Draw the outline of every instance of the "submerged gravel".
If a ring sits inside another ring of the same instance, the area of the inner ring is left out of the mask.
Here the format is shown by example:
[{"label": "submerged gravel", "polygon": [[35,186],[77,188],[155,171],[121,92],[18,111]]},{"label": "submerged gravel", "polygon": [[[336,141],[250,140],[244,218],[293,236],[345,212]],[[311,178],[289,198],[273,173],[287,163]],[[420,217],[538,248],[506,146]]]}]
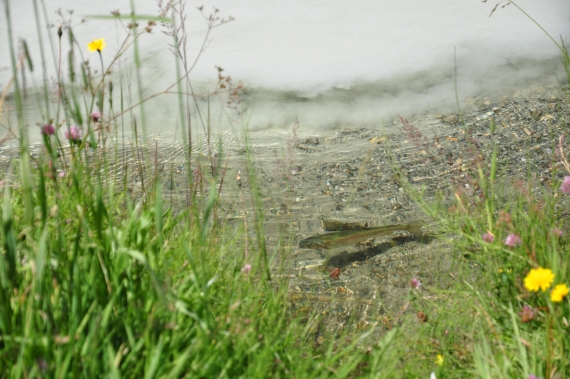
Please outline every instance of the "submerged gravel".
[{"label": "submerged gravel", "polygon": [[[533,190],[539,191],[554,177],[560,179],[565,175],[557,150],[558,138],[570,129],[570,105],[568,87],[526,90],[496,99],[475,101],[466,114],[424,115],[407,119],[395,119],[387,125],[372,129],[344,128],[328,133],[298,136],[295,132],[251,134],[249,148],[257,181],[260,186],[265,222],[266,242],[276,277],[288,277],[292,311],[313,307],[329,314],[330,328],[349,324],[357,329],[379,324],[388,328],[409,312],[407,298],[411,278],[421,278],[421,295],[434,300],[441,296],[436,290],[446,285],[441,276],[457,277],[452,265],[457,254],[443,241],[434,238],[419,240],[403,233],[392,238],[379,239],[368,245],[328,251],[297,248],[300,239],[325,232],[324,226],[338,225],[339,220],[369,227],[427,218],[404,190],[403,179],[422,191],[428,200],[440,193],[451,202],[455,189],[476,196],[479,190],[474,169],[480,161],[486,175],[493,149],[497,149],[499,165],[497,175],[505,183],[531,180]],[[141,196],[144,182],[157,175],[162,183],[165,203],[177,211],[188,205],[188,169],[207,178],[210,166],[215,165],[225,172],[220,217],[237,227],[251,217],[248,166],[242,135],[233,133],[220,134],[210,149],[204,141],[195,146],[194,154],[202,158],[190,168],[186,167],[184,143],[168,133],[157,133],[138,144],[126,137],[120,140],[119,163],[111,167],[107,175],[122,184],[126,174],[129,188],[135,198]],[[13,173],[15,150],[5,146],[0,151],[0,160],[5,178],[14,181]],[[218,151],[222,160],[207,159],[210,150]],[[36,157],[42,153],[37,145],[32,153]],[[298,133],[303,134],[302,122]]]}]

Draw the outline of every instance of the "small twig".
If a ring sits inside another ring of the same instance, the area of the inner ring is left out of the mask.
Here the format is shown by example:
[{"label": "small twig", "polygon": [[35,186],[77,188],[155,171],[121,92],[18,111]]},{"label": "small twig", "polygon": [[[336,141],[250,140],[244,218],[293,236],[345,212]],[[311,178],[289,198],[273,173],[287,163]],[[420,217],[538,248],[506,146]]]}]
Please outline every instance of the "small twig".
[{"label": "small twig", "polygon": [[158,182],[158,155],[157,151],[158,147],[157,144],[157,140],[155,140],[155,145],[154,164],[154,174],[155,188]]},{"label": "small twig", "polygon": [[245,257],[247,260],[248,254],[248,240],[249,240],[247,224],[247,214],[245,202],[242,192],[240,190],[240,199],[242,203],[244,210],[244,226],[245,246]]},{"label": "small twig", "polygon": [[[1,145],[9,139],[15,137],[14,133],[10,130],[4,137],[0,139],[0,145]],[[13,136],[10,136],[11,135]]]},{"label": "small twig", "polygon": [[227,168],[229,161],[229,154],[228,154],[224,168],[221,175],[219,188],[218,192],[218,196],[220,196],[222,189],[224,181],[225,175],[226,177]]}]

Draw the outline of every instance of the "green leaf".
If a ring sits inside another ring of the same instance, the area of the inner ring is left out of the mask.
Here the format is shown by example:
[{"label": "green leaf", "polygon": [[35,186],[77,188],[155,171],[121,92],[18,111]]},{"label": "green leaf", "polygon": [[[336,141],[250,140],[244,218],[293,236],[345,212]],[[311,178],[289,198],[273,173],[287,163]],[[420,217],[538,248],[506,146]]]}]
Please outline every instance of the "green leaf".
[{"label": "green leaf", "polygon": [[27,63],[30,71],[33,72],[33,66],[27,43],[25,40],[22,40],[22,45],[24,50],[24,54],[26,58]]}]

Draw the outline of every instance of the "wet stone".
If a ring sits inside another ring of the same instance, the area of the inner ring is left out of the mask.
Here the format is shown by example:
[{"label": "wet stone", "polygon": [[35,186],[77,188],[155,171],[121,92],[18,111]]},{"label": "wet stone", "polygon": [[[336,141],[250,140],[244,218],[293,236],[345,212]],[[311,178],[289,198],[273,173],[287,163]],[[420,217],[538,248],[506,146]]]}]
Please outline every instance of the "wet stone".
[{"label": "wet stone", "polygon": [[540,116],[542,115],[542,111],[534,109],[531,109],[530,111],[530,115],[533,120],[539,120]]},{"label": "wet stone", "polygon": [[447,123],[452,124],[454,125],[458,123],[459,119],[457,116],[453,115],[449,116],[447,116],[442,118],[443,121]]},{"label": "wet stone", "polygon": [[302,143],[307,144],[314,145],[318,145],[319,143],[319,138],[317,137],[311,137],[303,140]]}]

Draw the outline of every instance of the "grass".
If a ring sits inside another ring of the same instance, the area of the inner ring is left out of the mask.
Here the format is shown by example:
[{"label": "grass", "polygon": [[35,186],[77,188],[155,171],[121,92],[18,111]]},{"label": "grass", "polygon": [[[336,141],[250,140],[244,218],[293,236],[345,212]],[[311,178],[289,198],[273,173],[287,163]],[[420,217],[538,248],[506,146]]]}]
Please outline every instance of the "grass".
[{"label": "grass", "polygon": [[[570,279],[568,268],[568,231],[564,213],[567,202],[557,180],[542,191],[538,191],[528,183],[517,183],[514,192],[506,192],[507,185],[499,186],[500,179],[490,180],[491,176],[479,166],[479,192],[469,196],[457,190],[455,204],[450,207],[442,202],[431,203],[421,202],[426,212],[439,221],[442,229],[453,235],[453,247],[459,254],[460,279],[445,303],[445,309],[435,302],[424,304],[420,307],[426,314],[437,314],[437,322],[414,343],[440,346],[445,352],[446,377],[512,378],[517,377],[566,377],[570,368],[568,320],[570,316],[568,297],[553,298],[554,285],[568,286]],[[531,269],[544,268],[554,274],[554,281],[538,278],[537,282],[544,285],[544,291],[531,288],[529,280]],[[499,163],[492,161],[492,167]]]},{"label": "grass", "polygon": [[[183,210],[166,201],[152,152],[137,138],[133,150],[146,164],[129,168],[121,154],[127,151],[118,136],[120,115],[127,115],[135,130],[145,130],[144,104],[147,98],[137,93],[136,107],[126,107],[124,84],[112,85],[109,74],[117,59],[97,74],[84,63],[68,23],[60,31],[59,40],[65,32],[77,51],[71,53],[67,80],[57,72],[57,97],[45,102],[45,114],[57,116],[42,121],[53,126],[56,133],[43,135],[43,149],[39,157],[30,160],[18,73],[29,54],[27,49],[19,56],[11,43],[15,99],[18,113],[20,155],[4,178],[0,203],[2,221],[0,269],[0,378],[54,377],[323,378],[419,378],[433,374],[441,378],[502,378],[523,377],[566,378],[570,372],[570,296],[552,297],[553,285],[570,284],[566,189],[554,171],[550,184],[537,192],[530,180],[506,192],[495,153],[488,162],[474,161],[469,170],[478,183],[476,194],[455,192],[454,205],[442,200],[430,203],[417,196],[418,204],[439,224],[456,256],[454,275],[440,278],[436,300],[422,295],[421,288],[410,289],[410,310],[398,325],[380,333],[380,326],[363,331],[323,329],[323,312],[292,306],[286,279],[271,276],[263,226],[263,207],[251,156],[246,149],[247,170],[244,183],[251,191],[242,204],[251,204],[252,216],[237,228],[219,222],[218,214],[226,176],[224,151],[211,140],[208,115],[198,116],[211,153],[205,159],[191,150],[193,101],[196,97],[187,75],[194,63],[186,60],[184,30],[176,26],[184,16],[183,2],[153,20],[130,14],[131,31],[118,56],[134,48],[138,70],[137,40],[147,31],[135,27],[138,19],[152,29],[156,22],[165,22],[172,38],[178,75],[177,86],[181,129],[187,147],[187,194]],[[546,290],[532,291],[525,281],[532,269],[540,267],[553,271],[554,281],[537,280]],[[221,74],[215,95],[228,94],[237,108],[239,85],[233,85]],[[82,137],[65,144],[60,135],[74,125],[81,129]],[[205,17],[209,30],[228,22],[214,13]],[[561,140],[558,157],[569,170]],[[132,175],[140,177],[141,189],[133,190]],[[120,93],[121,104],[113,104],[113,91]],[[123,164],[122,174],[111,168]],[[8,22],[10,2],[5,2]],[[164,17],[173,10],[173,19]]]}]

